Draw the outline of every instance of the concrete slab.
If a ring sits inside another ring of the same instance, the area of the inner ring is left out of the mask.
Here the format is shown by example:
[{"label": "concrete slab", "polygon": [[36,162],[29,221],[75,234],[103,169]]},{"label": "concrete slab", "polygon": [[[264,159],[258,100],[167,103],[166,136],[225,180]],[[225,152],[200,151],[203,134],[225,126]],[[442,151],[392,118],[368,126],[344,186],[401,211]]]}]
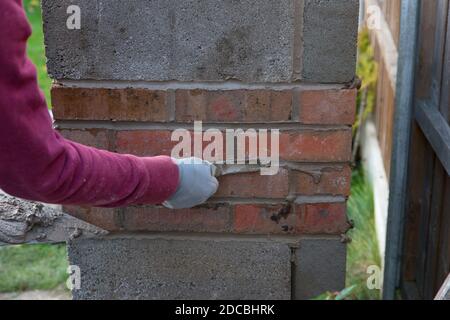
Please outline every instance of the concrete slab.
[{"label": "concrete slab", "polygon": [[334,239],[330,238],[324,239],[313,239],[304,239],[300,242],[300,246],[295,255],[295,299],[303,300],[314,298],[328,291],[333,292],[345,289],[346,266],[346,245],[342,243],[339,238]]},{"label": "concrete slab", "polygon": [[81,290],[73,290],[73,299],[290,299],[291,291],[291,273],[290,250],[287,244],[270,242],[242,241],[229,240],[133,239],[125,239],[76,241],[68,245],[70,264],[79,266],[81,273]]},{"label": "concrete slab", "polygon": [[212,0],[155,0],[151,1],[129,0],[125,1],[119,0],[102,1],[98,0],[80,0],[76,2],[81,10],[81,30],[69,30],[66,26],[66,21],[69,16],[66,12],[68,6],[76,3],[70,0],[44,0],[42,4],[49,72],[52,77],[58,79],[90,79],[162,81],[173,80],[185,81],[202,80],[216,81],[231,79],[255,82],[272,82],[289,81],[292,75],[294,24],[293,0],[248,0],[234,1]]},{"label": "concrete slab", "polygon": [[331,83],[344,83],[352,81],[355,75],[356,66],[357,40],[359,9],[359,0],[304,0],[303,27],[303,66],[302,75],[303,79],[310,82]]}]

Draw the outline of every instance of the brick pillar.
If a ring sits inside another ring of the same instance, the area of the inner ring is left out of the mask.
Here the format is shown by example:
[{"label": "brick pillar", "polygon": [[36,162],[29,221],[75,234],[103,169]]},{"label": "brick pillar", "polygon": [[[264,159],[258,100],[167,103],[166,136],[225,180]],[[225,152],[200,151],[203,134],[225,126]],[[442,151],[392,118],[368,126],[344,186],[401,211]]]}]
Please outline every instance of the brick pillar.
[{"label": "brick pillar", "polygon": [[[191,210],[172,211],[159,206],[130,207],[117,209],[65,207],[71,214],[110,231],[111,235],[104,239],[75,241],[69,244],[69,263],[81,267],[81,289],[74,291],[74,299],[111,298],[293,299],[310,298],[329,290],[344,289],[346,250],[340,236],[347,231],[346,202],[350,188],[351,125],[354,120],[356,91],[348,88],[354,78],[358,13],[358,0],[325,1],[321,0],[244,0],[240,1],[208,0],[103,1],[95,0],[43,0],[43,6],[49,73],[56,81],[51,93],[57,126],[64,136],[82,143],[118,152],[149,156],[170,153],[176,142],[171,141],[172,130],[180,128],[193,129],[193,121],[203,121],[203,128],[280,129],[280,169],[276,176],[263,176],[256,171],[221,177],[218,194],[207,204]],[[67,8],[72,3],[81,8],[81,30],[66,29]]]}]

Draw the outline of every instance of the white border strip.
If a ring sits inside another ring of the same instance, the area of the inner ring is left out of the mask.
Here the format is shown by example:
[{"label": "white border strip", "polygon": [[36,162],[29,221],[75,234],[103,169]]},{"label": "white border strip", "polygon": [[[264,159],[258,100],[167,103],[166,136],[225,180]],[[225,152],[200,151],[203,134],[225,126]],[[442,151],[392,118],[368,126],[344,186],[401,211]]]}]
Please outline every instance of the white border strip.
[{"label": "white border strip", "polygon": [[379,247],[383,269],[384,267],[384,261],[386,246],[387,222],[389,199],[389,185],[388,180],[384,166],[381,149],[378,142],[375,125],[372,120],[368,120],[362,128],[362,151],[363,165],[370,183],[373,189],[374,195],[375,223]]}]

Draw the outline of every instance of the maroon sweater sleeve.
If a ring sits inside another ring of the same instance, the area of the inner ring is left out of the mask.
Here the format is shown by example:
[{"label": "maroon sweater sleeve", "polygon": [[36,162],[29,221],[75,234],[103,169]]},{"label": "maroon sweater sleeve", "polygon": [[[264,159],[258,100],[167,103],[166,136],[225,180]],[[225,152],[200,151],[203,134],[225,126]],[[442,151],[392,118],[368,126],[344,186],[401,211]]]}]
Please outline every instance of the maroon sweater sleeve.
[{"label": "maroon sweater sleeve", "polygon": [[179,174],[177,165],[168,157],[141,158],[129,155],[121,155],[84,146],[64,139],[60,134],[53,130],[51,121],[43,95],[38,88],[35,68],[26,55],[26,42],[31,33],[31,28],[28,23],[20,0],[0,0],[0,188],[13,196],[50,203],[73,204],[111,207],[138,204],[153,204],[162,203],[174,193],[178,184]]}]

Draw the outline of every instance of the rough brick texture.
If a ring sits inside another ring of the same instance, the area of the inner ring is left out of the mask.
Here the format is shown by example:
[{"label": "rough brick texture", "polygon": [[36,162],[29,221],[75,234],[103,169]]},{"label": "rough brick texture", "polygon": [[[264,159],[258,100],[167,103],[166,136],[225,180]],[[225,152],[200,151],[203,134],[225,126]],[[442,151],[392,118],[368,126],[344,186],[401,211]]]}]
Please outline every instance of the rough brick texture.
[{"label": "rough brick texture", "polygon": [[115,90],[111,89],[91,89],[69,88],[63,88],[59,86],[52,87],[52,101],[55,106],[55,117],[59,119],[82,120],[97,120],[156,121],[166,121],[170,119],[167,95],[167,91],[158,90],[132,89]]},{"label": "rough brick texture", "polygon": [[353,124],[355,118],[356,90],[329,90],[325,91],[311,90],[305,90],[300,93],[300,102],[299,119],[301,123],[310,124],[345,124],[349,125]]},{"label": "rough brick texture", "polygon": [[[356,91],[350,85],[354,79],[358,6],[358,0],[244,0],[240,1],[204,0],[107,1],[93,0],[76,0],[81,10],[81,30],[66,29],[66,8],[73,0],[42,0],[49,73],[56,81],[52,89],[52,103],[56,123],[63,137],[99,148],[142,156],[170,155],[178,140],[172,141],[174,129],[188,129],[192,141],[195,121],[203,121],[203,132],[216,128],[223,133],[228,129],[269,129],[268,154],[272,153],[270,130],[279,130],[280,170],[273,176],[260,175],[259,165],[235,166],[236,173],[219,177],[220,189],[207,203],[196,208],[174,211],[158,205],[109,209],[70,206],[64,208],[68,213],[112,232],[112,237],[102,240],[75,241],[69,245],[69,260],[82,268],[83,289],[74,293],[75,299],[94,298],[221,298],[225,299],[310,298],[326,291],[342,289],[344,285],[345,247],[339,240],[350,227],[346,213],[346,200],[350,193],[352,132],[351,126],[355,118]],[[223,140],[223,154],[237,153],[238,143],[230,151]],[[245,139],[245,156],[249,157],[250,139]],[[265,146],[258,144],[257,151],[263,150]],[[204,149],[210,142],[201,141]]]},{"label": "rough brick texture", "polygon": [[325,168],[315,171],[297,171],[293,172],[292,179],[294,184],[293,189],[293,193],[300,195],[339,195],[350,196],[351,177],[351,169],[348,165],[343,167],[334,167]]},{"label": "rough brick texture", "polygon": [[339,235],[347,232],[350,227],[346,217],[346,208],[345,203],[293,204],[286,203],[272,204],[255,204],[219,203],[205,205],[197,208],[173,211],[165,208],[156,206],[132,207],[117,209],[105,209],[69,206],[65,208],[67,212],[79,218],[87,221],[109,231],[136,231],[169,232],[220,233],[259,235],[319,235],[324,234]]},{"label": "rough brick texture", "polygon": [[[341,129],[320,130],[282,131],[280,135],[279,146],[280,160],[299,162],[346,162],[350,160],[350,155],[352,139],[351,131],[349,128]],[[116,131],[97,129],[77,130],[79,129],[71,130],[65,129],[61,131],[66,138],[97,147],[105,148],[108,146],[115,146],[108,149],[121,153],[127,153],[142,156],[171,155],[173,148],[180,142],[171,140],[172,131],[168,130],[128,130]],[[224,142],[224,152],[229,152],[226,148]],[[204,147],[209,143],[205,142]],[[271,149],[269,145],[269,155]]]},{"label": "rough brick texture", "polygon": [[174,121],[184,123],[199,121],[218,123],[234,123],[289,122],[310,125],[352,125],[355,117],[356,89],[340,90],[207,90],[202,89],[188,90],[154,90],[138,88],[115,89],[95,88],[76,88],[57,85],[52,88],[52,101],[55,106],[55,117],[60,120],[102,120],[167,122]]}]

